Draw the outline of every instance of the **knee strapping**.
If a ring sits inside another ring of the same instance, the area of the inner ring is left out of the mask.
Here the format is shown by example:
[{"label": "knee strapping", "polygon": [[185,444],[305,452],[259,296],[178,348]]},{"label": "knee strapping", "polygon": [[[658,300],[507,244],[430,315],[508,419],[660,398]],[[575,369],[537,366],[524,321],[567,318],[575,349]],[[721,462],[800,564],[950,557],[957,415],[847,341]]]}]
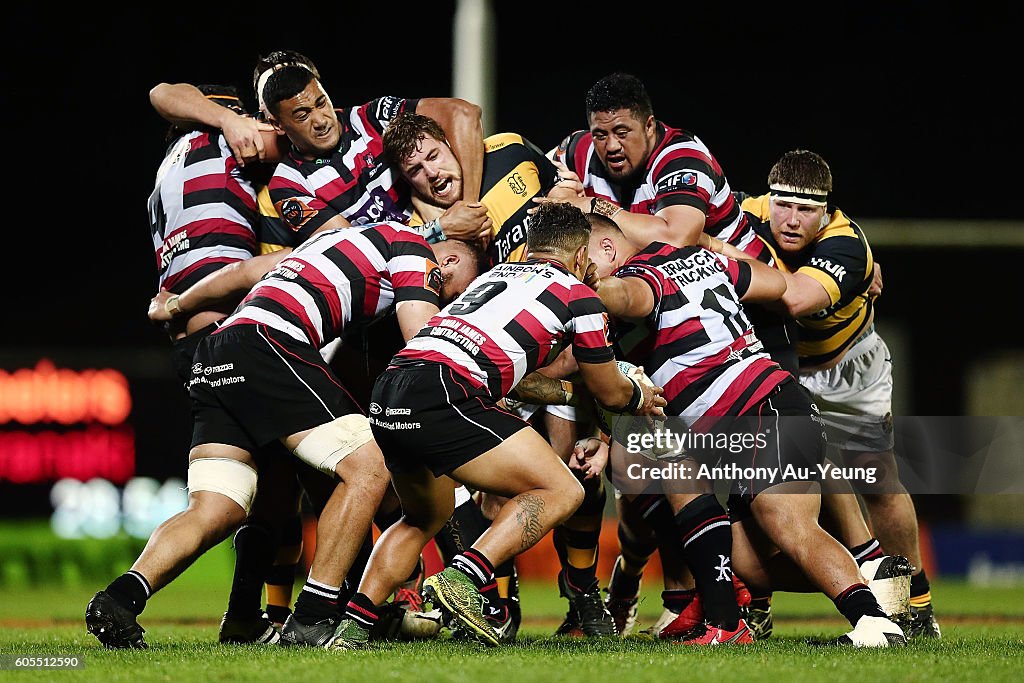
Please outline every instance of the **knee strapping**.
[{"label": "knee strapping", "polygon": [[350,454],[373,439],[369,421],[365,416],[357,414],[349,414],[315,428],[295,447],[294,454],[304,462],[317,469],[334,477],[337,464]]},{"label": "knee strapping", "polygon": [[208,491],[226,496],[243,508],[246,514],[250,512],[256,492],[258,475],[255,469],[240,461],[228,458],[214,458],[204,457],[192,460],[188,465],[187,484],[189,492]]}]

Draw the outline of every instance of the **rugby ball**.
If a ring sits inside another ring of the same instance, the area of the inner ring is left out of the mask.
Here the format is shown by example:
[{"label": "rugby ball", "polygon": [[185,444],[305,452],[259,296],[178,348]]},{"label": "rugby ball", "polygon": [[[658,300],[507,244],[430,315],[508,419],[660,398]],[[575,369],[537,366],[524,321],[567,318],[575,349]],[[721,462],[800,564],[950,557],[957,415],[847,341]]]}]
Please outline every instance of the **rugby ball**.
[{"label": "rugby ball", "polygon": [[[636,445],[643,436],[652,433],[651,426],[647,418],[636,416],[628,412],[618,412],[607,409],[595,401],[595,415],[597,424],[601,431],[625,446]],[[643,384],[650,386],[655,386],[651,379],[634,364],[626,361],[616,360],[617,366],[624,375],[636,377]],[[637,451],[646,457],[657,460],[668,453],[672,449],[652,448]]]}]

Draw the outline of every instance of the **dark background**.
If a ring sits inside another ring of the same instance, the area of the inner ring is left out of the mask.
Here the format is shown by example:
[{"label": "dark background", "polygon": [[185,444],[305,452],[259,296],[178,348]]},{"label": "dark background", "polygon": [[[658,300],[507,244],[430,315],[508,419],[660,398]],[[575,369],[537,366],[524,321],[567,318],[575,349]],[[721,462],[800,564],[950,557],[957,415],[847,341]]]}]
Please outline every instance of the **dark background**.
[{"label": "dark background", "polygon": [[[836,202],[870,231],[873,218],[921,218],[979,220],[1016,218],[1020,72],[1018,10],[919,2],[850,6],[767,4],[748,14],[681,3],[634,3],[574,12],[558,3],[496,2],[496,129],[520,132],[545,150],[585,123],[583,97],[593,81],[614,70],[632,71],[646,82],[660,120],[695,132],[713,150],[735,189],[764,192],[766,172],[781,153],[800,146],[820,152],[833,166]],[[158,82],[235,83],[251,100],[251,70],[258,55],[279,48],[297,49],[315,60],[336,106],[354,105],[385,94],[413,97],[451,95],[452,25],[455,3],[440,1],[410,11],[403,3],[330,3],[290,14],[287,4],[270,9],[199,5],[190,13],[134,9],[119,13],[23,6],[7,17],[7,47],[2,72],[7,139],[8,266],[4,269],[8,349],[64,347],[79,349],[166,348],[167,339],[144,316],[157,279],[145,212],[167,125],[149,106],[148,90]],[[958,414],[963,370],[949,361],[951,345],[973,355],[1016,343],[999,329],[1020,254],[971,249],[885,249],[875,249],[886,270],[886,290],[878,314],[910,321],[915,334],[914,375],[930,382],[913,390],[916,414]]]}]

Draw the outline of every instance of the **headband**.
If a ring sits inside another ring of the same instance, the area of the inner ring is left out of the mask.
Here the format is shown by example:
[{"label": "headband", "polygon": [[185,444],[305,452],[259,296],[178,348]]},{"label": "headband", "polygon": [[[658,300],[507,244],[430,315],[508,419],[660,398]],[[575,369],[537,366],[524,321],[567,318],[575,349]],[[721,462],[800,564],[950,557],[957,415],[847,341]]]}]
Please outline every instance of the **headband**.
[{"label": "headband", "polygon": [[820,190],[806,188],[802,188],[784,184],[778,183],[770,185],[770,196],[775,199],[796,203],[806,204],[814,206],[827,206],[827,193]]},{"label": "headband", "polygon": [[266,108],[263,91],[270,76],[278,70],[287,66],[296,66],[304,68],[312,73],[313,71],[309,66],[300,62],[285,62],[273,66],[267,69],[258,76],[256,91],[260,110],[265,112]]}]

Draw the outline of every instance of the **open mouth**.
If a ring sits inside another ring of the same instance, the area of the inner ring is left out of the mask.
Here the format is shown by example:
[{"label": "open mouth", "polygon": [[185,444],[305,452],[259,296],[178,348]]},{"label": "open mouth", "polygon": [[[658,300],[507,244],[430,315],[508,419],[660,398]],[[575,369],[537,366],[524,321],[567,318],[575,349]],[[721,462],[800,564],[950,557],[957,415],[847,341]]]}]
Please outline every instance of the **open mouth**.
[{"label": "open mouth", "polygon": [[433,182],[431,188],[434,195],[440,197],[445,197],[451,192],[453,185],[451,178],[443,178]]},{"label": "open mouth", "polygon": [[610,170],[621,171],[625,168],[627,161],[624,156],[610,156],[606,158],[606,164]]}]

